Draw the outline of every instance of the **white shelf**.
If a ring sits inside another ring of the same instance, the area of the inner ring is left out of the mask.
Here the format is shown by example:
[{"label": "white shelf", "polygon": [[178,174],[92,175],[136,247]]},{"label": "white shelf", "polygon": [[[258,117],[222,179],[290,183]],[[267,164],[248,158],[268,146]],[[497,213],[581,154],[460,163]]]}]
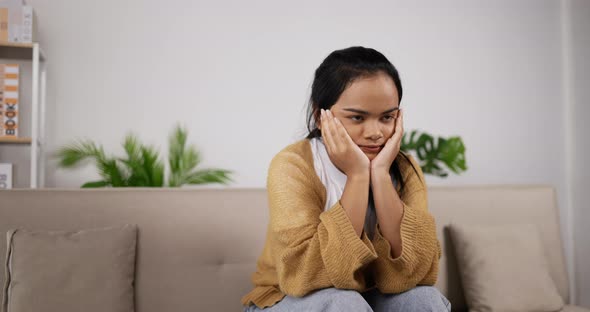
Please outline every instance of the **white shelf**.
[{"label": "white shelf", "polygon": [[46,69],[44,62],[46,59],[38,43],[22,43],[0,42],[0,58],[11,59],[30,60],[32,63],[32,79],[31,120],[31,137],[4,138],[0,138],[0,144],[15,144],[30,145],[30,188],[44,187],[44,163],[42,153],[45,124],[45,104]]},{"label": "white shelf", "polygon": [[30,137],[19,137],[15,138],[5,137],[0,137],[0,144],[31,144],[32,140]]},{"label": "white shelf", "polygon": [[[20,43],[6,42],[0,41],[0,51],[1,49],[0,55],[6,58],[17,59],[31,60],[32,58],[33,49],[37,46],[38,48],[38,43]],[[45,61],[45,57],[43,52],[39,47],[39,57],[41,62]]]}]

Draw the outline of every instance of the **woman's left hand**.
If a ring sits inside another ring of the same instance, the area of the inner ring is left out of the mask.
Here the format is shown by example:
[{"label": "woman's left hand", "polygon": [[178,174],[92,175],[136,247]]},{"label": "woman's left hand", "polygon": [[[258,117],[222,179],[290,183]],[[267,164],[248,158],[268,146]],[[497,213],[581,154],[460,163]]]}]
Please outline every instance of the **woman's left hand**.
[{"label": "woman's left hand", "polygon": [[397,117],[394,132],[392,136],[388,139],[386,143],[382,149],[378,154],[371,162],[371,173],[384,171],[384,172],[388,173],[391,166],[393,162],[397,156],[400,150],[401,142],[403,135],[403,112],[401,108]]}]

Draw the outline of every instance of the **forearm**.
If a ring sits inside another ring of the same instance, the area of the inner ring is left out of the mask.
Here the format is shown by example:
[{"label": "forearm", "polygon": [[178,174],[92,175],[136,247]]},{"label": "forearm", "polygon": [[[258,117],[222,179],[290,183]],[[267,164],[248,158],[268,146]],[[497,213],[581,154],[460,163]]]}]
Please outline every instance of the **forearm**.
[{"label": "forearm", "polygon": [[401,222],[403,214],[403,204],[395,188],[388,172],[383,171],[371,172],[371,185],[379,227],[383,236],[390,243],[392,256],[394,259],[400,256],[402,251],[402,246],[400,230]]},{"label": "forearm", "polygon": [[348,177],[343,192],[341,199],[341,204],[350,220],[358,236],[361,237],[364,225],[368,202],[370,179],[368,171],[366,175],[357,175]]}]

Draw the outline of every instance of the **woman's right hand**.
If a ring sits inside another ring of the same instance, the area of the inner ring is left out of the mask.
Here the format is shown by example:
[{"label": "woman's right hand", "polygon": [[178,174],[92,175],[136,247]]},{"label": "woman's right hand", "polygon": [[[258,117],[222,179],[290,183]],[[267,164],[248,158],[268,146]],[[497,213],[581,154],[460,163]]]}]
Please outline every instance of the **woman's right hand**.
[{"label": "woman's right hand", "polygon": [[359,175],[366,175],[370,174],[370,160],[360,148],[353,141],[340,121],[331,114],[330,110],[321,109],[321,133],[330,158],[334,165],[349,177]]}]

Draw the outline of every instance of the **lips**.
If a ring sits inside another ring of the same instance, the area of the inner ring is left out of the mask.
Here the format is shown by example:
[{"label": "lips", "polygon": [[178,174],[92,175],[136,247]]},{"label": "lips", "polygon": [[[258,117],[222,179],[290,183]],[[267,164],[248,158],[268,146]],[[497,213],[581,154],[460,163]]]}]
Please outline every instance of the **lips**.
[{"label": "lips", "polygon": [[359,146],[363,151],[371,153],[379,152],[381,150],[382,146],[376,145],[378,146]]}]

